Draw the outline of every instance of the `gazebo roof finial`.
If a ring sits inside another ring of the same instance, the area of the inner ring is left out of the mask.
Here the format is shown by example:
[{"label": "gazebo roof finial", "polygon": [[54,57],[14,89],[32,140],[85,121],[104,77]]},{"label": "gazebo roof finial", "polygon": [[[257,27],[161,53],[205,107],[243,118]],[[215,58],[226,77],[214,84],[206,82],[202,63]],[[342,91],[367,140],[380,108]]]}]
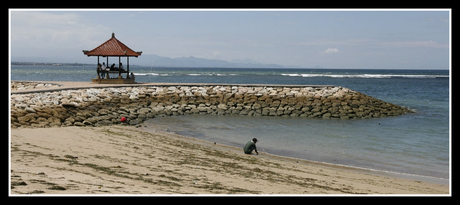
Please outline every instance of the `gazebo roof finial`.
[{"label": "gazebo roof finial", "polygon": [[112,34],[112,38],[115,38],[115,35],[113,31]]}]

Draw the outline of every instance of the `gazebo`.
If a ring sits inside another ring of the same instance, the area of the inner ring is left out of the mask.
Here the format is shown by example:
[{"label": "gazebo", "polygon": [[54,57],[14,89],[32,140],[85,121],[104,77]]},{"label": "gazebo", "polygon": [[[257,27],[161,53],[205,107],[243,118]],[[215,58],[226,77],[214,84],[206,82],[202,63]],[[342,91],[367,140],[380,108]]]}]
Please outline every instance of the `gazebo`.
[{"label": "gazebo", "polygon": [[[92,80],[93,83],[104,84],[118,84],[135,83],[134,75],[129,71],[129,57],[137,57],[141,55],[142,51],[134,51],[117,39],[116,40],[115,35],[116,34],[112,33],[112,37],[108,40],[97,47],[89,51],[87,50],[83,50],[84,55],[91,56],[97,56],[97,78]],[[109,57],[118,57],[119,62],[117,67],[112,66],[111,68],[109,65]],[[121,63],[121,57],[127,57],[126,71],[123,67]],[[100,57],[106,57],[105,67],[100,64]],[[114,74],[116,75],[118,72],[118,77],[111,77],[110,75]],[[126,73],[126,78],[122,77],[121,73]]]}]

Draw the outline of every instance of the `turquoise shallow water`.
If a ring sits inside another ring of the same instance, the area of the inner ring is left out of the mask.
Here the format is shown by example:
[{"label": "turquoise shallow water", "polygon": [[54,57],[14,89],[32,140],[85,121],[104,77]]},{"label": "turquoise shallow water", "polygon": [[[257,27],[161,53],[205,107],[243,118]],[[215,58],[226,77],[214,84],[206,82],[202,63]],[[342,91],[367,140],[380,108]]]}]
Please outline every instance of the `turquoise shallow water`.
[{"label": "turquoise shallow water", "polygon": [[[385,101],[407,107],[417,112],[401,116],[373,119],[347,120],[331,120],[300,118],[229,116],[215,116],[201,115],[155,118],[147,121],[145,125],[169,127],[169,131],[210,141],[241,147],[253,137],[259,138],[258,149],[268,153],[322,162],[369,169],[426,176],[445,179],[449,179],[450,143],[449,110],[449,70],[388,70],[344,69],[252,69],[230,68],[157,68],[133,66],[129,68],[135,73],[137,82],[218,83],[273,84],[296,84],[300,85],[323,84],[346,87]],[[11,80],[78,81],[88,81],[96,75],[92,66],[13,66],[11,70]]]}]

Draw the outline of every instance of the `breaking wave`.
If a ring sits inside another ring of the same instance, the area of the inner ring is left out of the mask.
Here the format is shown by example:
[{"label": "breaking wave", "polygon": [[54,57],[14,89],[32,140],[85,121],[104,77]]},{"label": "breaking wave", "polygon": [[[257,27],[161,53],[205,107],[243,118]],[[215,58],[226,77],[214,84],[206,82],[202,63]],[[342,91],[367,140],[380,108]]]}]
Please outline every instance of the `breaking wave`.
[{"label": "breaking wave", "polygon": [[134,73],[134,75],[139,76],[169,76],[169,74],[165,74],[153,73]]},{"label": "breaking wave", "polygon": [[229,73],[231,74],[217,73],[177,73],[173,72],[171,73],[134,73],[134,75],[143,76],[236,76],[240,74]]},{"label": "breaking wave", "polygon": [[387,74],[356,74],[352,75],[344,74],[281,74],[282,76],[299,77],[320,77],[341,78],[447,78],[450,76],[448,75],[407,75]]}]

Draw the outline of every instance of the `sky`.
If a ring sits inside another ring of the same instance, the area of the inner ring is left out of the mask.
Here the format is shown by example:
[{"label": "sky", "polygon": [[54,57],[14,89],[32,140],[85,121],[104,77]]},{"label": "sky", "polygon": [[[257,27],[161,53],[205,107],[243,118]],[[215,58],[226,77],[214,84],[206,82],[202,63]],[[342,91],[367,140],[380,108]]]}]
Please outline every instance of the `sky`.
[{"label": "sky", "polygon": [[10,49],[11,59],[31,59],[37,61],[54,62],[87,63],[93,60],[83,55],[82,50],[91,50],[110,38],[113,31],[117,39],[136,51],[143,51],[142,55],[151,54],[172,58],[189,57],[269,64],[278,64],[286,67],[323,68],[397,69],[449,69],[450,61],[450,10],[26,10],[12,10],[10,12]]}]

